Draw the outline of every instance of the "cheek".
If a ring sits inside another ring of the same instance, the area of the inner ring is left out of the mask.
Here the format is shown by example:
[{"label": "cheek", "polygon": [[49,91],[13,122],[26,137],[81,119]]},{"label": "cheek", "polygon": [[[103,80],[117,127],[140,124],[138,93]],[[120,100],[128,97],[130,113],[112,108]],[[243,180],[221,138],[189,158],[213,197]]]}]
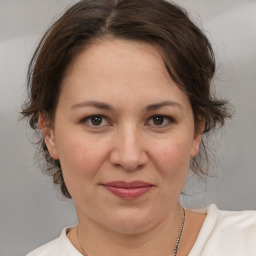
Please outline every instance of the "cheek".
[{"label": "cheek", "polygon": [[177,202],[178,199],[184,187],[185,182],[186,182],[189,169],[190,161],[190,152],[188,149],[188,144],[186,143],[184,144],[181,140],[170,140],[169,142],[161,143],[155,143],[154,148],[154,152],[151,153],[155,155],[154,162],[154,166],[158,173],[159,177],[158,181],[161,192],[161,199],[159,196],[160,203],[167,205],[171,202]]},{"label": "cheek", "polygon": [[58,152],[64,178],[68,187],[69,183],[72,187],[72,183],[78,184],[84,182],[90,181],[94,178],[101,166],[106,154],[106,148],[104,148],[104,144],[99,145],[91,142],[87,139],[83,139],[83,137],[78,136],[76,137],[66,137],[65,140],[62,139],[60,144],[58,144]]},{"label": "cheek", "polygon": [[177,174],[182,175],[182,174],[186,175],[188,171],[190,162],[190,154],[191,144],[188,140],[180,138],[177,137],[176,139],[172,139],[168,140],[168,139],[161,143],[154,143],[154,147],[152,147],[154,151],[155,152],[151,154],[153,155],[154,153],[155,157],[155,162],[158,166],[157,165],[158,169],[159,170],[163,172],[167,175],[172,176]]}]

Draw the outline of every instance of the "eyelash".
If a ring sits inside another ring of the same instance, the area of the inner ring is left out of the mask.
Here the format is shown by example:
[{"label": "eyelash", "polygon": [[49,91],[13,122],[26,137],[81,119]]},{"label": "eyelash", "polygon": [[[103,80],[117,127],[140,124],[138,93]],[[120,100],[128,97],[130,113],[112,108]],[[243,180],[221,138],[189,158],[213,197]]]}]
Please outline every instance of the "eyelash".
[{"label": "eyelash", "polygon": [[102,125],[96,126],[98,125],[89,124],[89,122],[91,122],[93,118],[101,118],[101,120],[106,120],[104,121],[108,123],[108,126],[110,125],[109,122],[110,123],[107,118],[103,115],[91,115],[89,116],[88,116],[84,118],[80,121],[82,124],[86,124],[85,123],[90,127],[97,128],[101,128],[105,126],[106,125]]},{"label": "eyelash", "polygon": [[[84,118],[80,121],[80,123],[85,124],[90,127],[94,128],[99,129],[106,126],[111,126],[111,123],[108,118],[103,115],[99,115],[101,114],[97,115],[91,115]],[[169,126],[170,124],[175,123],[175,121],[172,117],[164,115],[153,115],[148,118],[146,122],[149,126],[152,126],[158,128],[164,128]],[[149,123],[155,119],[153,118],[161,118],[165,119],[163,121],[168,123],[163,125],[162,124],[158,125],[154,124],[149,124]],[[93,121],[91,120],[94,118],[101,118],[101,120],[106,122],[106,124],[94,125],[91,123],[92,124],[88,123]]]},{"label": "eyelash", "polygon": [[152,124],[152,126],[159,128],[163,128],[167,127],[171,124],[175,122],[175,121],[172,117],[164,115],[154,115],[150,117],[147,122],[149,123],[150,120],[154,121],[152,120],[155,118],[159,118],[159,117],[164,119],[164,121],[167,121],[167,124],[162,125],[158,125]]}]

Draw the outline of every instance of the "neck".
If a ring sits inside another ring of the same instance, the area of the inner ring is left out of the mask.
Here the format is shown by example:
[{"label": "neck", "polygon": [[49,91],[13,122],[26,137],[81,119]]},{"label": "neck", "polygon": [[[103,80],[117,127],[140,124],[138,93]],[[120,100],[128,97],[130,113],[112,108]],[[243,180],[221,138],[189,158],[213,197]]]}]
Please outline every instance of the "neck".
[{"label": "neck", "polygon": [[[117,256],[122,255],[137,256],[142,255],[153,256],[158,255],[167,256],[171,256],[179,235],[182,221],[182,207],[178,204],[176,208],[158,224],[145,231],[136,233],[121,233],[114,230],[110,230],[88,218],[78,207],[77,209],[79,224],[79,240],[84,250],[88,256],[100,255],[109,256]],[[81,253],[83,253],[80,247],[79,249]]]}]

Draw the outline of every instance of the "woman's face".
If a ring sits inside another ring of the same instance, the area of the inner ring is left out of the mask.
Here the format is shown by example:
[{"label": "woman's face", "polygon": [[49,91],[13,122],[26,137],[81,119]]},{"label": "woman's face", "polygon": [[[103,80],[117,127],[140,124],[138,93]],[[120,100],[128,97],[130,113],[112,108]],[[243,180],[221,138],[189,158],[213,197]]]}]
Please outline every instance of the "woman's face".
[{"label": "woman's face", "polygon": [[146,43],[124,40],[111,40],[95,43],[81,53],[75,60],[63,81],[62,88],[56,110],[54,128],[44,135],[51,157],[60,160],[64,178],[67,187],[76,204],[78,213],[89,221],[96,223],[115,231],[123,233],[135,233],[144,231],[151,228],[166,219],[178,206],[178,199],[186,180],[190,159],[198,153],[201,135],[195,134],[193,114],[188,98],[177,86],[168,75],[159,52],[156,47]]}]

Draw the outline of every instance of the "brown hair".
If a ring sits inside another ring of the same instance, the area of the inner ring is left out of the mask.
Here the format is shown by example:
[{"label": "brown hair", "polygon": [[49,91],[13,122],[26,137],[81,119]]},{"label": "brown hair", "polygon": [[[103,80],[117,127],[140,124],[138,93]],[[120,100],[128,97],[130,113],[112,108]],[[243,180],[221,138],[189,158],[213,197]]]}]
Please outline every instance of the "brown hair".
[{"label": "brown hair", "polygon": [[[37,47],[30,64],[27,77],[28,91],[28,98],[22,109],[23,116],[28,117],[30,125],[34,130],[38,131],[38,121],[40,112],[53,124],[55,110],[58,99],[63,78],[70,64],[83,49],[97,39],[114,38],[144,41],[158,46],[162,50],[164,64],[171,77],[188,96],[193,110],[196,130],[202,119],[205,120],[205,126],[204,133],[208,133],[218,125],[223,126],[226,117],[230,116],[226,101],[216,99],[211,90],[210,84],[215,72],[215,62],[213,50],[206,36],[188,17],[186,11],[172,3],[162,0],[82,0],[70,8],[60,19],[55,22],[45,34]],[[54,183],[60,185],[62,193],[67,197],[71,198],[64,181],[59,161],[52,159],[41,135],[39,142],[47,164],[46,172],[53,176]],[[198,174],[207,174],[208,161],[202,161],[202,156],[207,159],[207,151],[202,141],[200,153],[192,160],[191,169]]]}]

